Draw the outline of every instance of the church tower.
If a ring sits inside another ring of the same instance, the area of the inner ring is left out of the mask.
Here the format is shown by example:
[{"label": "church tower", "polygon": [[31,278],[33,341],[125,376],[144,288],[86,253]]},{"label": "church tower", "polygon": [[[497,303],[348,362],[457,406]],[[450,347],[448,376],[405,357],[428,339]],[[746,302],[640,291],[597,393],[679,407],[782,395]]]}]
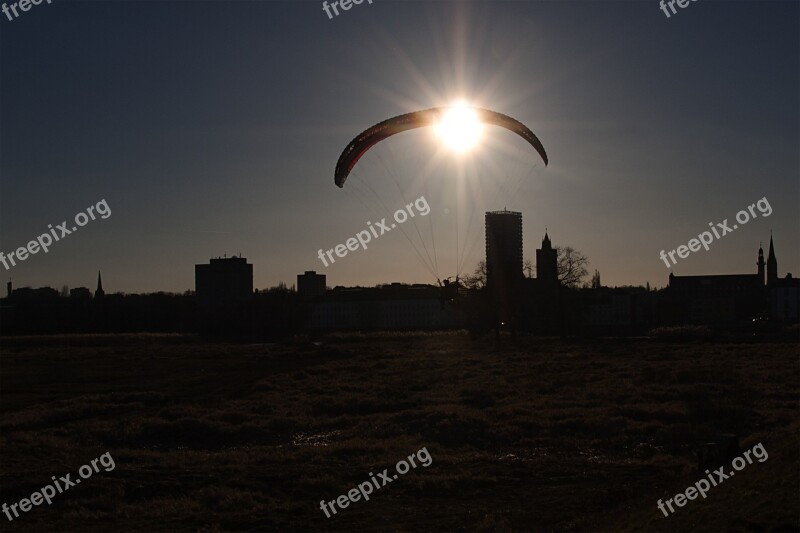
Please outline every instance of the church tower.
[{"label": "church tower", "polygon": [[768,256],[767,263],[767,286],[772,285],[778,279],[777,262],[774,250],[773,240],[771,234],[770,240]]},{"label": "church tower", "polygon": [[558,283],[557,262],[557,251],[552,247],[550,239],[546,231],[545,235],[542,242],[541,249],[536,249],[536,260],[537,280],[541,280],[540,283]]},{"label": "church tower", "polygon": [[758,260],[757,264],[758,268],[758,280],[761,287],[765,287],[765,263],[764,258],[763,249],[760,245],[758,252]]}]

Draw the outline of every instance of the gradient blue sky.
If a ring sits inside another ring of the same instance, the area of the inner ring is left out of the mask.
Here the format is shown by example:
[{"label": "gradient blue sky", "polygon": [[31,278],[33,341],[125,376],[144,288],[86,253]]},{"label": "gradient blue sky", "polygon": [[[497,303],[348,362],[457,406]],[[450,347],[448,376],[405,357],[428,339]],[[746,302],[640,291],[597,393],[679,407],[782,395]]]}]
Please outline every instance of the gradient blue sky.
[{"label": "gradient blue sky", "polygon": [[[800,2],[697,0],[667,20],[655,1],[405,1],[373,0],[329,20],[318,1],[57,1],[32,8],[14,21],[0,20],[0,250],[9,253],[65,219],[105,198],[113,215],[85,227],[0,275],[20,286],[93,286],[100,268],[107,292],[183,291],[194,287],[194,265],[215,256],[243,253],[254,265],[255,286],[263,289],[311,268],[328,274],[328,285],[433,281],[401,233],[386,234],[367,251],[354,252],[325,269],[316,254],[359,232],[384,209],[368,210],[349,190],[334,187],[333,170],[341,149],[361,130],[387,117],[464,98],[522,120],[541,138],[552,162],[527,176],[536,155],[509,132],[491,130],[482,149],[463,159],[442,152],[426,131],[409,132],[385,143],[354,173],[353,184],[399,177],[409,197],[426,189],[434,229],[428,235],[436,239],[444,277],[456,273],[452,217],[462,217],[459,246],[473,249],[464,262],[467,271],[483,256],[482,210],[508,208],[523,211],[525,257],[533,259],[546,225],[555,244],[570,245],[586,254],[606,285],[637,284],[665,285],[669,272],[657,254],[684,244],[706,228],[766,196],[774,212],[769,218],[757,218],[672,268],[678,274],[755,272],[757,248],[773,231],[781,276],[800,269]],[[478,178],[492,191],[478,198],[468,192]],[[501,184],[521,182],[519,192],[505,194]]]}]

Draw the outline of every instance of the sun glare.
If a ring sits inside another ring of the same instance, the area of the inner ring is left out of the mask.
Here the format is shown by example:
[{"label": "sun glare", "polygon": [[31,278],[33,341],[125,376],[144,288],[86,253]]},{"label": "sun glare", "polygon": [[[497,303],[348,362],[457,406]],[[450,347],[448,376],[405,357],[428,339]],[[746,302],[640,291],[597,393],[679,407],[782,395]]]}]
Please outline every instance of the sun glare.
[{"label": "sun glare", "polygon": [[475,146],[480,139],[482,131],[482,125],[475,110],[464,102],[457,102],[447,109],[436,129],[439,137],[450,148],[458,152],[463,152]]}]

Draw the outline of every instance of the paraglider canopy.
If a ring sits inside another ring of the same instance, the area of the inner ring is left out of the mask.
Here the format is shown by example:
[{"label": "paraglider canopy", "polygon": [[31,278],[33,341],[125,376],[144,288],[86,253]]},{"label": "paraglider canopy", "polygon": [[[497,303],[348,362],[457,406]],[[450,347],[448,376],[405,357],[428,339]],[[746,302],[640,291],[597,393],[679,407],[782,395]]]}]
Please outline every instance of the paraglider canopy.
[{"label": "paraglider canopy", "polygon": [[497,112],[480,108],[472,108],[464,104],[457,104],[453,106],[433,108],[400,115],[383,121],[362,132],[348,144],[338,159],[334,176],[336,185],[341,188],[359,159],[374,145],[398,133],[427,126],[437,126],[438,132],[443,140],[457,150],[462,151],[474,145],[480,136],[482,125],[487,124],[503,127],[517,134],[527,141],[538,152],[546,166],[549,160],[542,144],[529,128],[515,119]]}]

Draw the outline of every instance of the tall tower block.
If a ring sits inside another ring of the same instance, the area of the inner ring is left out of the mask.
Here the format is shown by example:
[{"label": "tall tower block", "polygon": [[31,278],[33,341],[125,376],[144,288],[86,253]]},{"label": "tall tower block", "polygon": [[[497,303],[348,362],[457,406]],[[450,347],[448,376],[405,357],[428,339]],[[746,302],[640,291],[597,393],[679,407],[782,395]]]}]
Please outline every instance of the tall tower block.
[{"label": "tall tower block", "polygon": [[485,216],[486,247],[487,288],[496,307],[500,312],[500,316],[506,318],[513,314],[513,308],[519,294],[523,279],[522,213],[518,212],[504,211],[487,212]]}]

